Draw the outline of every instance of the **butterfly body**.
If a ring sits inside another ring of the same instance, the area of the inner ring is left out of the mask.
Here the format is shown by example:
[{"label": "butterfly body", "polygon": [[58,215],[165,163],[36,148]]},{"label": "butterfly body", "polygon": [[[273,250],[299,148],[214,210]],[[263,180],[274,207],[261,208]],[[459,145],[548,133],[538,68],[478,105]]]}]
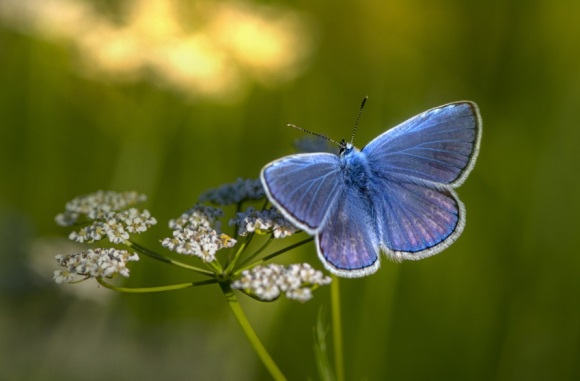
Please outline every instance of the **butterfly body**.
[{"label": "butterfly body", "polygon": [[350,147],[345,149],[340,155],[341,165],[345,185],[358,187],[364,189],[372,175],[366,156],[359,150],[354,147]]},{"label": "butterfly body", "polygon": [[462,232],[465,222],[465,209],[453,189],[462,183],[473,166],[477,155],[481,133],[481,123],[477,106],[471,102],[457,102],[429,110],[380,135],[361,150],[343,142],[339,156],[328,153],[315,153],[291,155],[275,161],[265,166],[260,176],[269,199],[291,222],[315,237],[319,257],[328,270],[340,276],[358,277],[374,273],[379,267],[379,253],[384,252],[393,260],[419,259],[434,255],[449,246]]}]

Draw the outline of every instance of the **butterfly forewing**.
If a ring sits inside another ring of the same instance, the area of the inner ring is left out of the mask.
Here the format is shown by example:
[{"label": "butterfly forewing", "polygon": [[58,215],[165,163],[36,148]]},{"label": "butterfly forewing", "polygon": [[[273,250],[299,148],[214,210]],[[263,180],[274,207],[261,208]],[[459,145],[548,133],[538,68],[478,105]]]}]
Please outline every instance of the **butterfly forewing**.
[{"label": "butterfly forewing", "polygon": [[334,208],[335,201],[344,185],[340,178],[340,160],[336,155],[325,153],[317,153],[315,154],[301,154],[289,156],[273,162],[265,166],[261,174],[262,183],[271,202],[293,223],[312,234],[323,225],[328,212]]},{"label": "butterfly forewing", "polygon": [[471,102],[458,102],[432,109],[408,120],[382,134],[367,145],[362,151],[367,155],[370,166],[377,175],[387,178],[401,178],[419,182],[427,182],[457,186],[461,184],[473,166],[478,151],[481,123],[477,106]]}]

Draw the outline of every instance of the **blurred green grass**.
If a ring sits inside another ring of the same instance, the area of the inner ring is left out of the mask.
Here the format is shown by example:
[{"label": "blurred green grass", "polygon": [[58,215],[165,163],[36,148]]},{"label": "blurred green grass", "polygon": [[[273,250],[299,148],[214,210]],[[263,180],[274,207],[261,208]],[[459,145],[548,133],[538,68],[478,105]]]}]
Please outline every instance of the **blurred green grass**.
[{"label": "blurred green grass", "polygon": [[[161,223],[139,240],[154,248],[169,232],[164,223],[192,205],[203,190],[242,177],[256,177],[264,163],[291,152],[297,132],[284,126],[288,121],[336,139],[349,136],[362,96],[370,96],[354,142],[360,147],[388,128],[424,110],[451,101],[469,99],[479,103],[483,118],[483,138],[477,166],[458,193],[467,207],[468,222],[460,240],[439,256],[415,263],[384,263],[376,276],[341,281],[347,379],[546,380],[576,380],[580,378],[580,258],[577,247],[580,183],[576,168],[580,160],[580,135],[579,2],[561,0],[444,2],[287,2],[282,4],[306,14],[315,45],[302,74],[287,82],[271,83],[250,80],[243,95],[228,101],[203,96],[187,97],[179,91],[156,85],[152,73],[141,80],[123,83],[78,73],[79,59],[72,46],[0,23],[0,213],[2,250],[0,254],[0,332],[1,380],[125,379],[269,379],[226,307],[217,288],[208,287],[158,295],[109,295],[99,302],[73,295],[51,282],[53,251],[29,250],[32,244],[68,235],[52,221],[68,199],[100,189],[136,190],[149,195],[148,207]],[[313,330],[320,305],[328,309],[329,291],[322,288],[311,302],[302,305],[284,300],[269,304],[242,300],[252,323],[289,379],[317,379],[313,349]],[[154,285],[189,279],[186,273],[143,260],[133,267],[129,285]],[[285,255],[284,262],[306,261],[320,268],[313,246]]]}]

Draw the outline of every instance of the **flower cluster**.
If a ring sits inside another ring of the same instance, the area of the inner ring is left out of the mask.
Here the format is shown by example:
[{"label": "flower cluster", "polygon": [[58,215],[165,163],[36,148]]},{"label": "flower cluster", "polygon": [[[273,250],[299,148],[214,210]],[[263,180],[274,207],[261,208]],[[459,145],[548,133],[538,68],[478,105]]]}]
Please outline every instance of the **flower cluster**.
[{"label": "flower cluster", "polygon": [[215,254],[219,249],[233,247],[237,241],[223,233],[219,233],[215,230],[204,226],[200,226],[194,230],[188,228],[173,231],[173,238],[165,238],[162,242],[162,246],[166,247],[170,250],[174,251],[180,254],[191,255],[198,257],[205,262],[210,262],[215,260]]},{"label": "flower cluster", "polygon": [[241,290],[250,295],[265,301],[271,301],[276,299],[284,292],[287,298],[304,302],[312,299],[312,291],[319,286],[330,284],[331,278],[325,275],[320,271],[314,269],[307,263],[301,264],[293,264],[287,267],[281,265],[273,264],[266,266],[257,266],[251,269],[242,272],[241,278],[232,283],[232,288]]},{"label": "flower cluster", "polygon": [[232,247],[236,244],[236,240],[219,231],[219,221],[216,220],[222,215],[222,210],[198,204],[187,211],[178,218],[170,221],[169,225],[173,230],[173,237],[164,239],[161,245],[180,254],[191,255],[195,256],[206,262],[214,261],[216,252],[221,249]]},{"label": "flower cluster", "polygon": [[277,209],[273,207],[266,210],[256,210],[250,206],[246,211],[237,213],[236,216],[229,221],[230,226],[234,225],[238,226],[238,234],[244,236],[248,234],[254,232],[262,234],[272,233],[275,238],[284,238],[293,234],[298,230],[297,228],[281,215]]},{"label": "flower cluster", "polygon": [[57,224],[61,226],[71,226],[78,222],[83,217],[87,219],[93,220],[101,218],[105,214],[116,211],[125,209],[133,205],[146,200],[146,196],[133,191],[126,192],[102,191],[98,191],[94,193],[77,197],[67,203],[65,207],[65,212],[57,215],[55,219]]},{"label": "flower cluster", "polygon": [[170,220],[168,225],[172,229],[183,229],[187,228],[194,229],[200,226],[209,227],[219,224],[218,219],[223,216],[223,211],[218,208],[197,204],[182,214],[179,218]]},{"label": "flower cluster", "polygon": [[57,255],[56,259],[59,265],[65,268],[65,270],[55,270],[53,279],[58,283],[73,282],[80,278],[99,277],[106,277],[110,278],[117,274],[127,277],[129,276],[129,271],[125,264],[130,261],[138,261],[140,257],[135,253],[130,253],[125,250],[120,250],[113,248],[97,248],[69,255]]},{"label": "flower cluster", "polygon": [[230,205],[237,204],[243,201],[264,199],[265,195],[260,179],[244,179],[238,178],[235,183],[226,184],[217,188],[205,192],[199,197],[199,201],[204,202],[210,202],[219,205]]},{"label": "flower cluster", "polygon": [[[130,234],[143,232],[158,222],[145,210],[141,211],[131,206],[145,200],[145,196],[134,192],[119,193],[99,191],[85,196],[78,197],[67,203],[65,212],[58,215],[56,219],[57,223],[64,226],[83,225],[79,230],[70,234],[69,238],[75,242],[88,243],[107,238],[114,244],[126,244],[147,255],[153,253],[129,241]],[[234,277],[232,287],[260,300],[271,301],[283,294],[288,298],[303,302],[312,298],[312,292],[320,286],[329,284],[332,279],[307,264],[297,264],[286,266],[271,264],[266,266],[257,266]],[[216,254],[220,249],[235,247],[237,240],[221,232],[220,222],[223,212],[220,208],[201,204],[197,204],[177,218],[169,221],[169,227],[173,230],[172,236],[161,240],[162,246],[180,254],[195,256],[205,263],[216,261]],[[112,248],[96,248],[74,254],[56,256],[57,263],[65,269],[55,271],[54,280],[58,283],[71,282],[92,277],[112,277],[118,274],[126,277],[130,274],[126,266],[127,262],[140,260],[137,254]],[[243,212],[238,212],[228,225],[236,227],[238,236],[247,236],[251,233],[270,234],[275,238],[284,238],[299,231],[275,208],[260,210],[250,207]],[[218,204],[239,204],[243,201],[264,198],[264,191],[259,180],[245,180],[239,179],[235,182],[206,193],[200,198]],[[245,266],[244,260],[238,261],[243,253],[243,249],[233,257],[231,274],[237,274],[235,266]],[[253,259],[260,251],[248,256],[246,260]],[[207,268],[218,269],[222,267],[218,265]],[[246,246],[252,237],[246,237]]]},{"label": "flower cluster", "polygon": [[73,232],[69,235],[69,239],[80,243],[87,242],[92,242],[100,240],[106,236],[110,242],[117,244],[122,243],[130,237],[130,233],[141,233],[157,223],[156,219],[146,210],[140,211],[132,207],[131,209],[119,212],[109,212],[100,215],[98,220],[96,220],[90,225],[83,227],[77,232]]},{"label": "flower cluster", "polygon": [[70,234],[69,239],[80,243],[97,241],[106,237],[111,242],[117,244],[122,243],[129,238],[130,234],[138,234],[144,232],[153,225],[157,223],[156,219],[146,210],[141,211],[135,208],[122,210],[132,205],[145,200],[146,196],[133,192],[125,192],[121,193],[110,191],[99,191],[92,194],[78,197],[67,203],[65,213],[58,214],[55,221],[62,226],[71,226],[77,223],[91,223],[79,230]]}]

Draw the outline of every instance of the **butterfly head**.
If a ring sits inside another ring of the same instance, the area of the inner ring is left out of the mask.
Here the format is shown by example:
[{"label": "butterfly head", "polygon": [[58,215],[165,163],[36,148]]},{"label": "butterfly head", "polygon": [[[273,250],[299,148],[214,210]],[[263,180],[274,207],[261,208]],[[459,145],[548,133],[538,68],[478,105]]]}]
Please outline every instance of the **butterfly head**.
[{"label": "butterfly head", "polygon": [[347,143],[344,139],[342,139],[339,145],[340,146],[339,155],[340,156],[342,157],[350,153],[354,148],[354,147],[351,142]]}]

